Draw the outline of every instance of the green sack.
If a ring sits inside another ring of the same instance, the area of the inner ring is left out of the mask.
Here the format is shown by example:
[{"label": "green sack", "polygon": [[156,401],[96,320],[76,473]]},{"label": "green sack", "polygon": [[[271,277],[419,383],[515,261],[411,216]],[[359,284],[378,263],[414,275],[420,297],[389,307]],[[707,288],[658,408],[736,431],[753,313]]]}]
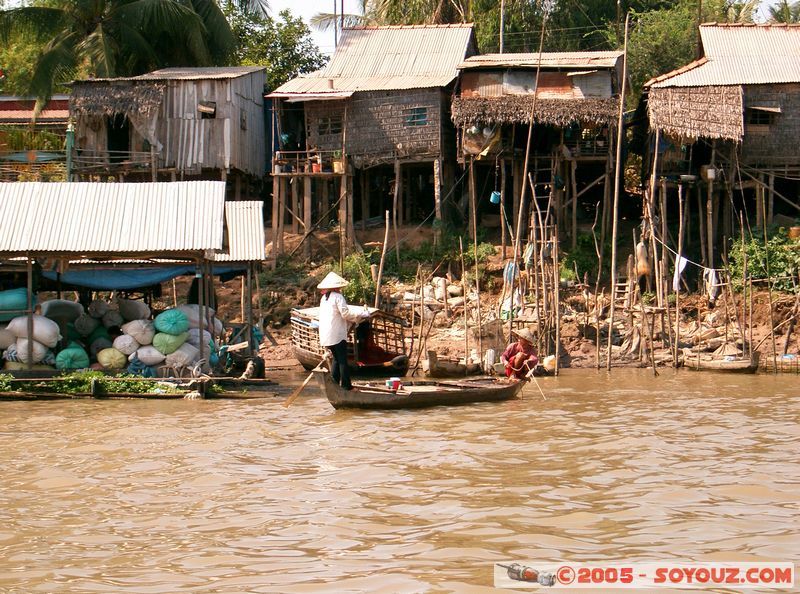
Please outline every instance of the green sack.
[{"label": "green sack", "polygon": [[190,326],[187,316],[181,311],[177,309],[169,309],[159,314],[154,321],[155,328],[160,332],[173,335],[179,335],[187,331]]},{"label": "green sack", "polygon": [[89,356],[85,350],[72,341],[69,346],[58,353],[56,357],[56,368],[60,370],[67,370],[88,368],[90,364],[90,360]]},{"label": "green sack", "polygon": [[175,351],[185,342],[188,337],[188,333],[186,332],[176,335],[169,334],[164,332],[155,333],[152,344],[158,351],[165,355],[169,355]]}]

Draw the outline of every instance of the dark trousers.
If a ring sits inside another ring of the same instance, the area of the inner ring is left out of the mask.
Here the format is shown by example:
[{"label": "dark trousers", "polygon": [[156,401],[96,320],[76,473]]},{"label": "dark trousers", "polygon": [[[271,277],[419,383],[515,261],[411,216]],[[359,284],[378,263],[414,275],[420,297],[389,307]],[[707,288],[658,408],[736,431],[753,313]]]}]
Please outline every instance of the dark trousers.
[{"label": "dark trousers", "polygon": [[352,387],[349,368],[347,362],[347,341],[344,340],[335,345],[326,347],[332,352],[333,360],[331,363],[331,373],[332,379],[346,389],[351,389]]}]

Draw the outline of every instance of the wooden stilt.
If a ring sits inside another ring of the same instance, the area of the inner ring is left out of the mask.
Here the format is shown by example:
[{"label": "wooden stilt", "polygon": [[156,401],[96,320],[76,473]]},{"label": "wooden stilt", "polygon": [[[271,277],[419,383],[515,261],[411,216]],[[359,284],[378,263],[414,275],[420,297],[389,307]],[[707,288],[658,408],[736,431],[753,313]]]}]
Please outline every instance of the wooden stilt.
[{"label": "wooden stilt", "polygon": [[[679,363],[680,323],[681,316],[680,303],[680,282],[678,282],[675,292],[675,309],[676,313],[674,334],[675,338],[673,353],[673,366],[677,368]],[[680,264],[679,260],[683,253],[684,229],[683,185],[679,183],[678,186],[679,227],[678,234],[678,256],[676,259],[676,269]],[[676,274],[680,279],[680,272]]]},{"label": "wooden stilt", "polygon": [[443,222],[442,201],[442,160],[438,158],[433,161],[434,198],[435,218],[437,224],[435,227],[434,240],[435,244],[438,243],[441,238],[441,226]]},{"label": "wooden stilt", "polygon": [[278,240],[279,226],[279,218],[281,214],[280,203],[280,178],[274,175],[272,179],[273,184],[272,195],[272,211],[271,215],[272,245],[271,255],[272,257],[271,267],[274,271],[279,253],[278,250],[279,244]]},{"label": "wooden stilt", "polygon": [[399,203],[402,181],[400,160],[395,159],[394,166],[394,183],[393,206],[393,220],[395,251],[398,268],[400,267],[400,257],[398,231]]},{"label": "wooden stilt", "polygon": [[766,218],[767,225],[772,225],[773,221],[774,207],[774,202],[775,192],[774,188],[775,174],[769,174],[768,179],[768,201],[767,220]]},{"label": "wooden stilt", "polygon": [[[309,176],[305,176],[304,179],[303,208],[303,218],[304,236],[311,232],[312,224],[312,178]],[[312,255],[311,248],[311,242],[309,238],[304,243],[304,256],[306,260],[310,260]]]},{"label": "wooden stilt", "polygon": [[346,248],[347,240],[346,236],[347,230],[347,211],[346,188],[346,184],[344,179],[344,175],[339,175],[339,182],[338,219],[339,245],[339,256],[340,268],[343,268],[343,261],[346,254]]},{"label": "wooden stilt", "polygon": [[296,235],[299,231],[299,224],[298,217],[300,210],[300,176],[293,176],[291,179],[292,212],[297,216],[293,216],[291,220],[291,232]]},{"label": "wooden stilt", "polygon": [[367,170],[365,169],[360,176],[360,191],[361,213],[361,230],[365,232],[367,221],[370,217],[370,210],[367,179]]},{"label": "wooden stilt", "polygon": [[502,260],[505,261],[507,253],[507,245],[508,237],[507,226],[508,226],[505,200],[506,174],[506,160],[502,158],[501,163],[500,198],[500,210],[501,232]]},{"label": "wooden stilt", "polygon": [[279,191],[278,195],[279,199],[278,214],[278,235],[277,239],[278,243],[278,254],[282,255],[285,249],[284,242],[286,207],[288,196],[288,179],[284,178],[279,178]]},{"label": "wooden stilt", "polygon": [[572,192],[571,201],[572,209],[571,232],[571,245],[572,249],[575,249],[577,244],[577,219],[578,203],[577,180],[577,161],[573,159],[569,161],[571,172],[571,182]]},{"label": "wooden stilt", "polygon": [[703,215],[703,203],[701,186],[699,183],[696,187],[696,201],[698,210],[696,219],[698,224],[698,235],[700,246],[701,258],[701,262],[704,266],[708,266],[708,261],[706,247],[707,247],[705,227],[705,223],[706,219]]}]

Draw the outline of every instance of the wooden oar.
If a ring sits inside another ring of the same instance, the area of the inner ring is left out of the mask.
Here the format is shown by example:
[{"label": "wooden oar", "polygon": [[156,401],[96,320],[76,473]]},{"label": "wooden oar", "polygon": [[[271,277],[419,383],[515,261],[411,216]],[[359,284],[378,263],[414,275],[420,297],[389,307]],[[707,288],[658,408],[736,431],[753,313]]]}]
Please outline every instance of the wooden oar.
[{"label": "wooden oar", "polygon": [[316,371],[312,371],[303,382],[286,400],[283,404],[284,407],[289,407],[292,403],[300,394],[312,378],[315,372]]},{"label": "wooden oar", "polygon": [[536,367],[535,365],[526,375],[526,379],[533,379],[533,380],[539,391],[544,400],[546,401],[547,399],[544,394],[534,374]]},{"label": "wooden oar", "polygon": [[326,363],[330,355],[328,352],[326,352],[319,364],[315,367],[303,382],[286,400],[283,404],[284,407],[289,407],[292,403],[299,395],[307,385],[313,376],[316,371],[321,370]]}]

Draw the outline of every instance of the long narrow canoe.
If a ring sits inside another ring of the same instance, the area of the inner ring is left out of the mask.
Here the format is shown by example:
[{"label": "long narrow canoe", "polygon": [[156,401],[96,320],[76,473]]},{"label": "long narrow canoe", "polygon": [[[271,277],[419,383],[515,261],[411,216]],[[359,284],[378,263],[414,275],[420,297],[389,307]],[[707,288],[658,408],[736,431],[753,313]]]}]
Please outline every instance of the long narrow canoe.
[{"label": "long narrow canoe", "polygon": [[754,352],[752,357],[715,356],[711,357],[706,356],[684,355],[683,366],[694,370],[707,371],[707,370],[734,373],[754,373],[758,370],[759,358],[759,352]]},{"label": "long narrow canoe", "polygon": [[457,405],[481,402],[501,401],[516,398],[526,382],[520,380],[494,377],[482,377],[455,381],[436,381],[430,380],[403,382],[397,391],[387,388],[381,382],[353,384],[353,390],[345,390],[332,380],[327,369],[314,370],[318,384],[334,408],[391,409],[418,408],[445,405]]}]

